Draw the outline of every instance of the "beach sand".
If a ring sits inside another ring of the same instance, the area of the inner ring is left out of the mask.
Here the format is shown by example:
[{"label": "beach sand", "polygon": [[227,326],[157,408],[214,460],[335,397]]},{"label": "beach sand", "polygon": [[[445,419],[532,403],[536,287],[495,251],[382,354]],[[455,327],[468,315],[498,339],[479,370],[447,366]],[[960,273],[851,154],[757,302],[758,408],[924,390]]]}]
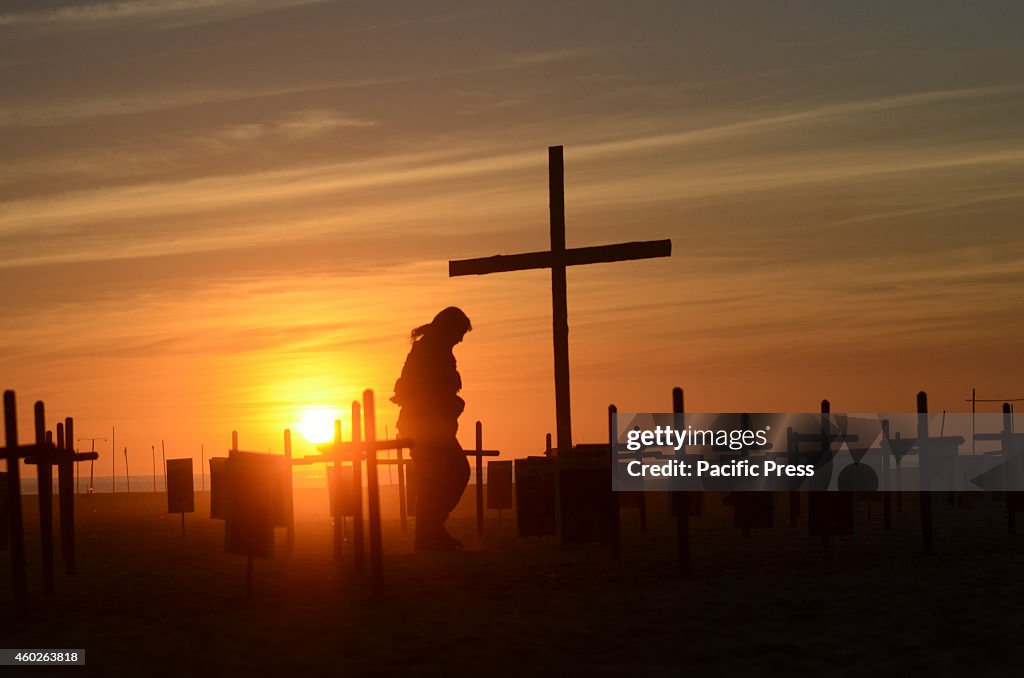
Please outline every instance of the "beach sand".
[{"label": "beach sand", "polygon": [[[517,538],[514,512],[488,512],[484,540],[476,539],[472,485],[449,525],[467,544],[455,553],[413,554],[412,535],[400,532],[394,500],[384,503],[384,598],[371,598],[368,576],[355,574],[348,544],[341,562],[334,562],[325,490],[296,490],[296,549],[285,556],[285,530],[278,530],[276,558],[256,561],[252,599],[244,601],[245,557],[224,554],[224,522],[208,518],[208,493],[197,493],[197,513],[187,515],[184,540],[178,515],[167,515],[164,494],[94,495],[77,497],[77,574],[67,576],[58,557],[56,594],[43,597],[36,496],[24,498],[32,618],[25,624],[10,623],[10,554],[0,552],[0,647],[86,649],[88,673],[100,675],[340,675],[411,672],[434,675],[595,673],[703,675],[921,673],[994,675],[1020,666],[1024,611],[1021,571],[1024,537],[1007,535],[1004,504],[983,501],[968,509],[935,506],[935,556],[923,557],[915,497],[909,495],[890,532],[882,532],[880,504],[860,506],[857,535],[835,538],[829,548],[807,535],[805,503],[800,528],[789,528],[783,499],[774,530],[755,530],[749,539],[732,527],[732,510],[716,495],[706,496],[704,517],[692,519],[693,572],[687,579],[677,572],[674,528],[664,495],[649,496],[650,528],[642,535],[636,510],[623,510],[623,561],[613,564],[606,544],[561,545],[556,537]],[[25,675],[46,675],[47,669],[33,669]]]}]

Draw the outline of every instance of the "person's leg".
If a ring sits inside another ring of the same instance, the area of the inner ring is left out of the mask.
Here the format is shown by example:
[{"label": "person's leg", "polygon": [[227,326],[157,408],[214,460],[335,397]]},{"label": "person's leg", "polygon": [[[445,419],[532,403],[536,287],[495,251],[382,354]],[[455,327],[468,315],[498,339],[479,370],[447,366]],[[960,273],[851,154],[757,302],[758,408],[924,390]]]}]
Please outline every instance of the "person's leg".
[{"label": "person's leg", "polygon": [[445,475],[440,456],[435,448],[424,446],[414,454],[414,462],[416,466],[417,484],[416,547],[430,549],[445,545],[443,524],[447,514],[446,506]]},{"label": "person's leg", "polygon": [[456,440],[450,440],[439,456],[439,463],[437,469],[439,476],[439,481],[437,485],[439,492],[437,499],[441,513],[440,522],[440,530],[443,540],[454,546],[458,546],[460,542],[449,534],[444,526],[450,513],[457,506],[468,483],[470,472],[469,464],[461,447]]},{"label": "person's leg", "polygon": [[448,467],[446,471],[446,489],[445,504],[446,514],[454,510],[458,504],[468,484],[470,473],[470,465],[460,445],[456,442],[453,450],[449,457]]}]

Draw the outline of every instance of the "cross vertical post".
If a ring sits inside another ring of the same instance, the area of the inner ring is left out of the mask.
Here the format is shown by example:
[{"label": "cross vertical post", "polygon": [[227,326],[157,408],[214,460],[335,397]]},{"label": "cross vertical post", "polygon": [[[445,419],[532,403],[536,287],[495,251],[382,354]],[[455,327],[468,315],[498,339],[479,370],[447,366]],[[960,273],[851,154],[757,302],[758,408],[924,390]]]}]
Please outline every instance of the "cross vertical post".
[{"label": "cross vertical post", "polygon": [[553,333],[557,454],[563,454],[572,449],[570,387],[568,344],[568,314],[567,309],[566,250],[564,197],[564,167],[562,146],[549,147],[549,194]]}]

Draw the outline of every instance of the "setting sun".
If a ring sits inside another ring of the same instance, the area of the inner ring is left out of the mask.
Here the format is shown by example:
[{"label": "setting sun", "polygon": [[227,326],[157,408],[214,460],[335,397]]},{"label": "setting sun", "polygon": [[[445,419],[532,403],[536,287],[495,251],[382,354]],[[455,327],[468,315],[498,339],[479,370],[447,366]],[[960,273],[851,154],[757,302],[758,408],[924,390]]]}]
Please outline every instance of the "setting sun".
[{"label": "setting sun", "polygon": [[334,421],[341,418],[340,411],[325,407],[311,407],[302,410],[300,421],[296,424],[296,428],[309,443],[316,444],[331,441],[334,437]]}]

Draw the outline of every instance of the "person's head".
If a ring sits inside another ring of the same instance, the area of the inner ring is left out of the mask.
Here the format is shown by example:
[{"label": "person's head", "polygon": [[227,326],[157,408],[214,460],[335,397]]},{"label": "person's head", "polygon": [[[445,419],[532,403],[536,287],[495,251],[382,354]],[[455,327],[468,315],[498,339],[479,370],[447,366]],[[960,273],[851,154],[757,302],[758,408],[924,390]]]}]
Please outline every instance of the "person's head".
[{"label": "person's head", "polygon": [[466,333],[472,329],[470,320],[462,310],[456,307],[447,307],[438,313],[429,324],[420,326],[414,329],[411,334],[413,340],[426,336],[445,344],[453,346],[461,341]]}]

